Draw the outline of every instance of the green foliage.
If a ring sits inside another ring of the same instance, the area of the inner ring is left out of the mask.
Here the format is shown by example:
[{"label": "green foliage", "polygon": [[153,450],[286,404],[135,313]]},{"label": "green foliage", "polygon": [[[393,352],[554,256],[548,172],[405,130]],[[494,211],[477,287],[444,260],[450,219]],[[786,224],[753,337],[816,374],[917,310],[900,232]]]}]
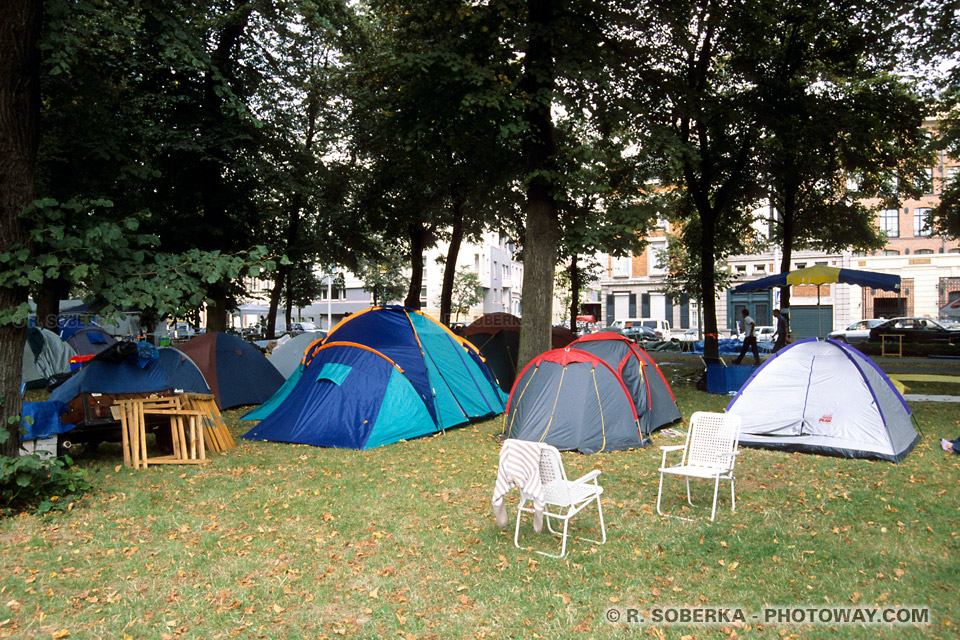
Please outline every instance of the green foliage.
[{"label": "green foliage", "polygon": [[452,295],[452,307],[456,314],[458,320],[461,313],[467,313],[471,307],[481,303],[484,299],[484,291],[477,273],[466,268],[458,270],[455,274]]},{"label": "green foliage", "polygon": [[[224,279],[234,280],[275,268],[275,262],[268,258],[264,247],[254,247],[248,251],[234,254],[194,249],[175,254],[157,250],[158,239],[155,235],[139,233],[140,221],[135,216],[113,221],[103,211],[112,209],[112,203],[106,200],[57,202],[50,198],[37,201],[24,215],[32,221],[31,238],[35,248],[12,245],[0,254],[0,287],[30,286],[46,279],[63,278],[82,285],[105,303],[104,313],[130,307],[155,310],[158,315],[182,316],[184,311],[198,307],[205,301],[207,285]],[[7,309],[0,312],[0,323],[16,323],[25,320],[28,309],[22,305],[16,309]],[[97,221],[81,228],[70,228],[68,220],[78,214]]]},{"label": "green foliage", "polygon": [[404,255],[394,247],[383,246],[377,255],[360,260],[357,275],[362,277],[365,290],[371,293],[373,297],[373,306],[384,305],[394,301],[402,300],[407,291],[409,282],[403,271],[405,260]]},{"label": "green foliage", "polygon": [[60,458],[42,458],[35,454],[14,457],[0,456],[0,514],[5,515],[28,510],[34,510],[41,514],[53,510],[72,508],[72,502],[91,488],[82,470],[73,466],[72,460],[68,457]]}]

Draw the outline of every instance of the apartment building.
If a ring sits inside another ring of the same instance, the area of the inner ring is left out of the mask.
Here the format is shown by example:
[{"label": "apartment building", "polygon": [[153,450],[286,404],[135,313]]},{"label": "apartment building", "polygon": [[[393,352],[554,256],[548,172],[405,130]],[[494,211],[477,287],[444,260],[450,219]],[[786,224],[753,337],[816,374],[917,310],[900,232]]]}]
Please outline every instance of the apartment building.
[{"label": "apartment building", "polygon": [[[459,251],[457,269],[476,272],[484,292],[484,300],[459,317],[460,322],[469,322],[483,314],[498,311],[520,315],[522,311],[522,289],[523,265],[515,259],[516,249],[509,239],[495,232],[486,232],[479,243],[464,242]],[[294,322],[311,322],[326,331],[347,316],[372,305],[372,295],[363,288],[362,278],[346,270],[337,270],[330,273],[318,273],[326,285],[319,298],[307,306],[294,308],[292,315]],[[442,243],[426,252],[423,258],[424,273],[420,299],[421,311],[438,319],[444,271],[443,265],[449,245]],[[235,328],[248,328],[264,322],[270,310],[265,301],[272,283],[268,281],[251,279],[246,283],[249,292],[262,299],[248,299],[235,313],[232,320]],[[278,328],[284,328],[283,308],[278,311]],[[337,286],[338,276],[342,276],[343,286]],[[403,304],[402,300],[389,301],[389,304]]]},{"label": "apartment building", "polygon": [[[865,203],[877,207],[876,224],[887,236],[887,244],[883,249],[866,253],[847,251],[835,254],[810,251],[793,251],[791,270],[817,265],[825,265],[900,275],[902,284],[901,292],[889,292],[845,284],[792,287],[790,308],[791,328],[797,337],[820,336],[864,318],[907,316],[937,317],[940,308],[960,296],[960,240],[932,234],[926,222],[930,209],[936,205],[945,183],[959,175],[960,163],[941,154],[935,166],[928,168],[925,192],[920,198],[905,200],[898,209],[881,209],[877,200]],[[649,244],[642,254],[625,258],[606,257],[607,271],[601,281],[605,325],[616,318],[633,317],[665,318],[675,329],[697,325],[695,301],[673,300],[657,291],[662,288],[663,276],[655,267],[657,253],[663,250],[665,239],[660,231],[648,237]],[[780,307],[779,289],[741,293],[726,291],[720,293],[717,304],[717,324],[721,331],[735,332],[741,309],[746,308],[759,325],[773,324],[772,309]],[[777,246],[761,253],[729,257],[726,266],[737,282],[752,280],[780,272],[781,254]],[[765,210],[758,217],[769,215]]]}]

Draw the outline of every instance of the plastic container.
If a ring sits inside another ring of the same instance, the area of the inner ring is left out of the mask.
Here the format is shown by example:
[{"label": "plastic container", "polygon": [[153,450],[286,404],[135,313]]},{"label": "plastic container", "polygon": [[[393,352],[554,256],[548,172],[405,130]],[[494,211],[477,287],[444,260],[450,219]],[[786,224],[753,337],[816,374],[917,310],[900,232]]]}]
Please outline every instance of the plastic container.
[{"label": "plastic container", "polygon": [[73,371],[80,368],[87,362],[94,358],[97,354],[91,354],[89,355],[80,355],[74,356],[69,359],[70,366],[70,370]]},{"label": "plastic container", "polygon": [[719,365],[712,364],[707,365],[706,388],[709,393],[718,394],[725,394],[736,393],[757,369],[757,367],[748,365]]}]

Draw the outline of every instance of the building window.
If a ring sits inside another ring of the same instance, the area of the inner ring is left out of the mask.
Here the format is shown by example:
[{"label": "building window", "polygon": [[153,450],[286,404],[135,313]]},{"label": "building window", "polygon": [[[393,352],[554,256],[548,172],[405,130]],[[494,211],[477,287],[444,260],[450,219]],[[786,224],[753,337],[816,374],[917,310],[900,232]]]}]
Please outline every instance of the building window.
[{"label": "building window", "polygon": [[896,256],[900,255],[900,251],[896,250],[887,249],[882,251],[882,255],[887,256]]},{"label": "building window", "polygon": [[735,265],[736,273],[741,274],[746,274],[746,265]]},{"label": "building window", "polygon": [[[344,291],[334,285],[330,290],[331,294],[331,300],[341,300],[344,295]],[[320,300],[325,302],[328,298],[328,288],[325,286],[320,289]]]},{"label": "building window", "polygon": [[807,266],[805,262],[803,263],[798,262],[798,263],[795,264],[795,269],[803,269]]},{"label": "building window", "polygon": [[627,257],[613,258],[612,275],[616,277],[629,277],[631,273],[632,260],[629,256]]},{"label": "building window", "polygon": [[881,212],[881,227],[888,237],[899,237],[899,209],[888,209]]},{"label": "building window", "polygon": [[952,248],[948,250],[948,253],[953,254],[960,254],[960,248]]},{"label": "building window", "polygon": [[427,287],[423,286],[420,293],[420,297],[422,301],[425,301],[427,297]]},{"label": "building window", "polygon": [[817,261],[816,263],[815,261],[815,266],[828,266],[828,262],[826,261]]},{"label": "building window", "polygon": [[659,241],[661,242],[652,242],[649,244],[648,257],[648,275],[663,275],[667,272],[664,266],[658,266],[662,255],[666,250],[666,242]]},{"label": "building window", "polygon": [[934,169],[931,167],[923,170],[919,179],[921,188],[925,194],[934,194],[934,186],[933,181]]},{"label": "building window", "polygon": [[478,273],[479,275],[480,269],[480,256],[479,254],[475,254],[474,259],[474,272]]},{"label": "building window", "polygon": [[914,255],[926,255],[933,254],[933,250],[931,249],[918,249],[914,251]]},{"label": "building window", "polygon": [[930,208],[914,208],[914,236],[920,237],[923,236],[930,236],[932,232],[929,221]]},{"label": "building window", "polygon": [[755,264],[754,267],[754,272],[757,273],[766,273],[766,265],[764,264]]}]

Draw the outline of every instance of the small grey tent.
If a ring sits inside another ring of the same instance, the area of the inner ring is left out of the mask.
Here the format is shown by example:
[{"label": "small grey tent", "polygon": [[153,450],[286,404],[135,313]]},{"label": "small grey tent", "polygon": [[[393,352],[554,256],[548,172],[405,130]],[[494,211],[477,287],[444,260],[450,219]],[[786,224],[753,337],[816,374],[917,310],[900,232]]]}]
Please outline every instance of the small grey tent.
[{"label": "small grey tent", "polygon": [[678,408],[671,389],[660,369],[648,354],[633,341],[619,334],[611,332],[599,332],[583,336],[571,343],[571,347],[594,354],[602,359],[615,370],[632,396],[640,422],[641,434],[648,435],[660,428],[679,420],[683,416]]},{"label": "small grey tent", "polygon": [[911,410],[885,374],[868,358],[853,347],[837,341],[811,338],[791,344],[766,361],[743,386],[727,407],[727,412],[741,416],[742,424],[740,441],[741,445],[846,457],[871,458],[899,461],[909,453],[920,439],[911,422]]},{"label": "small grey tent", "polygon": [[297,369],[304,359],[306,349],[312,344],[325,337],[326,332],[311,332],[302,333],[290,338],[274,349],[268,360],[283,376],[287,380]]},{"label": "small grey tent", "polygon": [[506,412],[504,437],[548,443],[561,450],[577,450],[586,454],[648,446],[649,440],[641,435],[639,419],[631,395],[617,371],[596,355],[569,346],[543,353],[529,363],[519,375],[511,392]]},{"label": "small grey tent", "polygon": [[38,388],[43,387],[51,376],[60,373],[68,373],[70,369],[70,358],[77,355],[74,349],[62,340],[56,333],[39,327],[29,327],[23,353],[22,374],[22,382],[26,384],[28,388]]}]

